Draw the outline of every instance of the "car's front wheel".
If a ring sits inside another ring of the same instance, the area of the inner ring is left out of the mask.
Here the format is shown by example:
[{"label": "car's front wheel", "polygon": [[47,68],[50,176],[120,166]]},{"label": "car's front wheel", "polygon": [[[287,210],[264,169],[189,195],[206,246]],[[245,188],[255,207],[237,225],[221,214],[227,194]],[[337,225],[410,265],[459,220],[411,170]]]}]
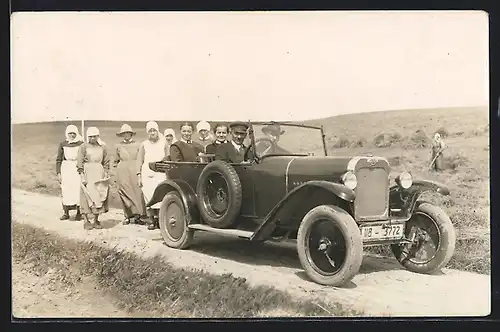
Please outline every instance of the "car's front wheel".
[{"label": "car's front wheel", "polygon": [[391,248],[395,256],[402,265],[410,271],[425,274],[430,274],[440,270],[448,263],[454,253],[456,237],[455,231],[452,223],[449,217],[443,210],[436,206],[426,202],[419,202],[411,218],[407,223],[406,228],[406,237],[412,240],[412,244],[392,245]]},{"label": "car's front wheel", "polygon": [[174,192],[170,192],[165,195],[161,204],[159,214],[159,225],[162,236],[167,246],[178,249],[186,249],[192,242],[194,231],[188,228],[183,202],[178,194]]},{"label": "car's front wheel", "polygon": [[297,236],[297,241],[298,253],[301,264],[309,278],[320,284],[334,286],[342,286],[351,280],[359,272],[363,257],[363,245],[359,229],[353,218],[344,210],[338,207],[329,205],[321,205],[310,210],[304,217],[299,228]]}]

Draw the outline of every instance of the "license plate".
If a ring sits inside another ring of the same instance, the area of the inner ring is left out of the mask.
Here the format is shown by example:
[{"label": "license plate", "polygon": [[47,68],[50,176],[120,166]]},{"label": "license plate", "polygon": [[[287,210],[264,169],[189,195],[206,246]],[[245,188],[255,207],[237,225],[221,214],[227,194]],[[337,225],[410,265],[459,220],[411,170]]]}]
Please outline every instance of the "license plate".
[{"label": "license plate", "polygon": [[399,239],[403,238],[404,234],[404,224],[393,224],[391,225],[384,225],[362,226],[361,231],[362,239],[370,241],[371,240],[380,240],[395,239]]}]

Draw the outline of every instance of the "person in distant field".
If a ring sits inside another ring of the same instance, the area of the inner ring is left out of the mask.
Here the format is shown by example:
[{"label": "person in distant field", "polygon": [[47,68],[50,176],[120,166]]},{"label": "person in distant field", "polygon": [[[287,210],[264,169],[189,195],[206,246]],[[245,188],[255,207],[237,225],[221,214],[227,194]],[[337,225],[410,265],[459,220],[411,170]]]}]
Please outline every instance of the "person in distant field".
[{"label": "person in distant field", "polygon": [[216,138],[214,142],[206,146],[205,151],[208,154],[215,154],[217,146],[221,144],[226,143],[228,142],[227,138],[229,129],[227,125],[223,124],[216,124],[214,128],[214,133]]},{"label": "person in distant field", "polygon": [[[150,201],[157,186],[162,182],[166,180],[166,173],[155,172],[149,168],[149,163],[165,160],[166,156],[166,141],[164,137],[159,131],[159,125],[154,121],[149,121],[146,125],[146,130],[148,137],[140,146],[137,159],[137,178],[138,184],[142,189],[143,195],[146,203]],[[161,203],[160,201],[152,206],[147,208],[146,212],[149,218],[148,230],[154,230],[159,228],[158,219],[159,210]]]},{"label": "person in distant field", "polygon": [[272,125],[268,125],[262,128],[262,132],[270,139],[271,143],[271,145],[265,149],[262,155],[269,154],[288,154],[291,153],[278,145],[280,138],[285,132],[286,131],[282,130],[279,124],[274,124]]},{"label": "person in distant field", "polygon": [[[102,228],[99,220],[99,216],[104,213],[108,212],[109,184],[109,179],[110,157],[106,145],[100,138],[100,134],[98,128],[90,126],[87,130],[87,142],[80,145],[77,158],[77,170],[81,177],[81,188],[80,203],[84,218],[84,229],[89,230],[93,228],[99,229]],[[88,218],[88,214],[94,214],[94,219],[93,225]]]},{"label": "person in distant field", "polygon": [[206,152],[205,147],[206,149],[206,146],[213,143],[214,139],[210,132],[211,128],[210,124],[206,121],[201,121],[197,124],[196,129],[198,133],[198,137],[197,141],[202,145],[204,150],[202,151]]},{"label": "person in distant field", "polygon": [[432,148],[431,146],[432,151],[431,156],[431,162],[434,161],[434,162],[431,166],[432,169],[436,171],[440,171],[444,169],[444,165],[443,164],[444,162],[443,151],[446,147],[445,143],[442,139],[440,134],[439,133],[435,133],[432,143]]},{"label": "person in distant field", "polygon": [[172,128],[167,128],[164,132],[164,136],[166,140],[166,160],[171,160],[170,155],[170,148],[171,144],[177,141],[176,137],[175,132]]},{"label": "person in distant field", "polygon": [[123,138],[116,146],[115,151],[115,165],[117,170],[116,177],[118,192],[125,217],[123,224],[126,225],[131,223],[142,224],[141,216],[145,215],[145,208],[143,195],[136,179],[136,171],[137,157],[139,150],[140,143],[136,142],[132,137],[136,134],[128,124],[123,124],[116,136]]},{"label": "person in distant field", "polygon": [[186,122],[180,125],[181,136],[180,140],[176,141],[170,147],[170,160],[178,162],[196,162],[199,155],[204,153],[204,147],[198,143],[192,141],[192,136],[194,127],[192,123]]},{"label": "person in distant field", "polygon": [[252,150],[247,147],[243,144],[245,139],[247,136],[248,124],[241,122],[235,122],[230,124],[231,136],[231,141],[221,144],[216,147],[216,160],[221,160],[225,161],[229,163],[240,163],[249,161],[253,159],[253,154]]},{"label": "person in distant field", "polygon": [[66,139],[59,144],[56,160],[56,172],[61,188],[61,194],[63,213],[59,220],[67,220],[70,218],[69,213],[70,210],[76,210],[75,220],[81,220],[80,203],[80,177],[77,170],[77,159],[79,147],[83,143],[83,139],[79,133],[78,128],[72,124],[66,127],[65,133]]}]

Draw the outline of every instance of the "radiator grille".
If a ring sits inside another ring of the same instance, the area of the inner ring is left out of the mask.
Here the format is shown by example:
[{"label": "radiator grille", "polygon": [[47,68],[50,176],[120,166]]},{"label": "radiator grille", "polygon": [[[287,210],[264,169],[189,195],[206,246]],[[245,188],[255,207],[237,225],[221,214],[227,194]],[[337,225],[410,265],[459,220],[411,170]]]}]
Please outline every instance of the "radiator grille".
[{"label": "radiator grille", "polygon": [[383,168],[361,168],[356,172],[357,180],[355,210],[355,215],[357,219],[375,219],[387,217],[388,209],[389,183],[387,171]]}]

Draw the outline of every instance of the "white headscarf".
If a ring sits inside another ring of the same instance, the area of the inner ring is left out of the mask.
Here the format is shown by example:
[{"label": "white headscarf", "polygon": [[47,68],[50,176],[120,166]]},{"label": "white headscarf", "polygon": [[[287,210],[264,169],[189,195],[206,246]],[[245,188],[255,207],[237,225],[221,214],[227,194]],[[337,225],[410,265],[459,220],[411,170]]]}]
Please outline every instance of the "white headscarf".
[{"label": "white headscarf", "polygon": [[[154,121],[148,121],[146,125],[146,133],[149,133],[149,130],[154,129],[159,132],[158,133],[159,138],[158,142],[162,141],[165,142],[165,138],[163,134],[161,132],[160,134],[158,123]],[[146,139],[149,140],[149,139],[150,138]]]},{"label": "white headscarf", "polygon": [[[87,130],[86,134],[87,136],[87,143],[89,143],[89,136],[98,136],[100,135],[99,129],[96,127],[89,127]],[[106,144],[105,143],[100,137],[97,138],[97,143],[102,146]]]},{"label": "white headscarf", "polygon": [[446,148],[446,144],[445,144],[444,140],[441,139],[441,135],[439,133],[435,133],[433,141],[434,141],[433,146],[437,146],[441,148],[439,149],[443,149]]},{"label": "white headscarf", "polygon": [[205,130],[210,131],[211,127],[209,123],[206,121],[201,121],[197,124],[196,129],[198,133],[201,130]]},{"label": "white headscarf", "polygon": [[[66,128],[65,132],[66,140],[69,143],[73,143],[82,141],[83,143],[83,139],[82,137],[79,133],[78,128],[74,125],[68,125]],[[70,133],[75,133],[76,135],[77,136],[73,139],[72,140],[69,136]]]},{"label": "white headscarf", "polygon": [[159,132],[159,127],[157,123],[158,122],[152,121],[148,121],[146,125],[146,133],[148,133],[150,129],[154,129]]},{"label": "white headscarf", "polygon": [[172,138],[172,143],[176,142],[177,141],[175,131],[171,128],[167,128],[164,132],[164,137],[166,138],[168,134],[172,135],[173,139]]}]

